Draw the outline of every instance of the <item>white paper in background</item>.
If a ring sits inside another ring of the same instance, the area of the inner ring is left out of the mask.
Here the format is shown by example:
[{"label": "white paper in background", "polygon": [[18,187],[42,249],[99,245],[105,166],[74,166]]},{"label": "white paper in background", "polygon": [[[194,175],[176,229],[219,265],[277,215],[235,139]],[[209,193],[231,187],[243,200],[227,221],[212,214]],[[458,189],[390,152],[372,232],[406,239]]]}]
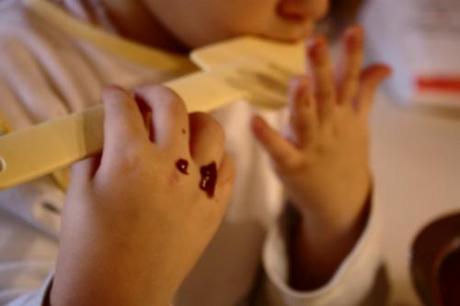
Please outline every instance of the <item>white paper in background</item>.
[{"label": "white paper in background", "polygon": [[390,81],[390,89],[400,103],[426,103],[438,105],[455,105],[460,107],[460,0],[368,0],[362,12],[361,20],[366,29],[370,52],[373,60],[382,61],[391,65],[395,72],[393,77]]}]

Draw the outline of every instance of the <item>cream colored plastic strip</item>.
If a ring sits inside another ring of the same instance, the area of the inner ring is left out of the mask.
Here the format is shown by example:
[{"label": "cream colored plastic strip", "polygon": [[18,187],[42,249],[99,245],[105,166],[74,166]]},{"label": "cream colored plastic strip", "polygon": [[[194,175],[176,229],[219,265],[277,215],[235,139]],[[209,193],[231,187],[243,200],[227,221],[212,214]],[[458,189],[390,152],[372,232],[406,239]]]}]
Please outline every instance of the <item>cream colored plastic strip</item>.
[{"label": "cream colored plastic strip", "polygon": [[[91,155],[101,150],[103,145],[103,119],[104,113],[103,106],[99,105],[88,110],[11,133],[0,137],[0,189],[5,189],[47,174]],[[164,84],[174,90],[186,101],[187,107],[190,111],[208,111],[244,97],[244,93],[237,91],[215,77],[212,73],[200,72]],[[206,83],[206,88],[202,85]]]},{"label": "cream colored plastic strip", "polygon": [[23,0],[28,9],[38,16],[42,18],[56,27],[66,32],[69,36],[86,40],[112,54],[139,64],[145,67],[149,67],[158,71],[169,73],[180,72],[190,72],[198,70],[194,64],[186,57],[165,52],[144,46],[118,37],[107,33],[90,25],[81,22],[68,14],[58,7],[47,1],[43,0]]}]

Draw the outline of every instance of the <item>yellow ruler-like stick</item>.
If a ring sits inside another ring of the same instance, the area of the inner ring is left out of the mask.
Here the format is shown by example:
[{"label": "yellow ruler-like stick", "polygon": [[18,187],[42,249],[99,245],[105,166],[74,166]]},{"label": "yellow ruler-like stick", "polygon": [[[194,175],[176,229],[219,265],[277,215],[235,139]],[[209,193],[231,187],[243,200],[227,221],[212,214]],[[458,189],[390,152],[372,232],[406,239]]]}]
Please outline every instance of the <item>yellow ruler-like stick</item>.
[{"label": "yellow ruler-like stick", "polygon": [[[261,107],[278,108],[284,105],[286,88],[290,78],[304,72],[303,44],[286,44],[250,37],[242,37],[201,48],[191,53],[191,58],[203,71],[194,72],[164,84],[178,93],[184,100],[189,111],[211,111],[239,99],[244,99]],[[103,138],[103,106],[97,106],[87,110],[5,135],[0,137],[0,189],[8,188],[47,174],[102,150]],[[193,71],[193,66],[183,58],[158,51],[112,36],[90,26],[80,23],[64,13],[59,9],[42,0],[26,0],[31,10],[57,26],[71,36],[90,41],[109,52],[136,62],[147,67],[160,68],[166,72]]]}]

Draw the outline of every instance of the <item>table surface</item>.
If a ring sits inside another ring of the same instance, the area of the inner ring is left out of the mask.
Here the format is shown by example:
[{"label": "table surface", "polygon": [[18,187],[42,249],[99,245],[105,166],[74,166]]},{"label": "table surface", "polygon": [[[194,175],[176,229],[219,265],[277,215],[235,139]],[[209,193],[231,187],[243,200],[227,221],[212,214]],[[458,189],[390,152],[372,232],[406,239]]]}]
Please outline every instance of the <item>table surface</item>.
[{"label": "table surface", "polygon": [[383,254],[386,261],[392,288],[391,305],[421,305],[412,286],[409,270],[410,247],[414,238],[421,228],[437,217],[453,211],[460,211],[460,102],[458,110],[429,110],[416,107],[402,107],[393,102],[389,97],[382,94],[377,99],[372,119],[372,161],[377,189],[374,194],[383,218]]}]

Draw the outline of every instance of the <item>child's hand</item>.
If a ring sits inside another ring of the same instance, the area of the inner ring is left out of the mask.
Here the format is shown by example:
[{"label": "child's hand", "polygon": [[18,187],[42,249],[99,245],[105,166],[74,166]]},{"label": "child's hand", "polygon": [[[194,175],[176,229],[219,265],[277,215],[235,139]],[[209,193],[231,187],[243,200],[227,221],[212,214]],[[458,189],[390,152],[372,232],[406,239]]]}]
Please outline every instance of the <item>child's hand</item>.
[{"label": "child's hand", "polygon": [[290,109],[290,123],[287,135],[283,137],[270,127],[259,116],[253,119],[253,129],[256,136],[271,156],[276,170],[284,184],[291,201],[303,218],[302,223],[310,254],[315,252],[314,248],[320,248],[319,253],[332,251],[325,241],[329,241],[337,246],[337,241],[345,237],[354,229],[371,190],[371,182],[369,165],[368,118],[376,89],[389,74],[389,69],[384,66],[373,66],[363,71],[361,69],[363,58],[363,32],[361,28],[355,27],[348,31],[345,37],[343,59],[336,78],[333,69],[326,40],[322,37],[315,39],[308,51],[309,58],[312,65],[312,77],[303,76],[293,81],[289,95]]},{"label": "child's hand", "polygon": [[[224,136],[221,126],[209,116],[201,113],[188,115],[181,99],[168,90],[160,87],[148,87],[137,90],[137,104],[131,95],[118,88],[106,89],[103,99],[106,111],[103,156],[83,161],[74,166],[70,189],[65,206],[61,244],[55,279],[51,296],[52,305],[169,305],[177,288],[203,251],[215,232],[223,216],[233,181],[233,166],[224,153]],[[150,120],[142,120],[150,116]]]}]

